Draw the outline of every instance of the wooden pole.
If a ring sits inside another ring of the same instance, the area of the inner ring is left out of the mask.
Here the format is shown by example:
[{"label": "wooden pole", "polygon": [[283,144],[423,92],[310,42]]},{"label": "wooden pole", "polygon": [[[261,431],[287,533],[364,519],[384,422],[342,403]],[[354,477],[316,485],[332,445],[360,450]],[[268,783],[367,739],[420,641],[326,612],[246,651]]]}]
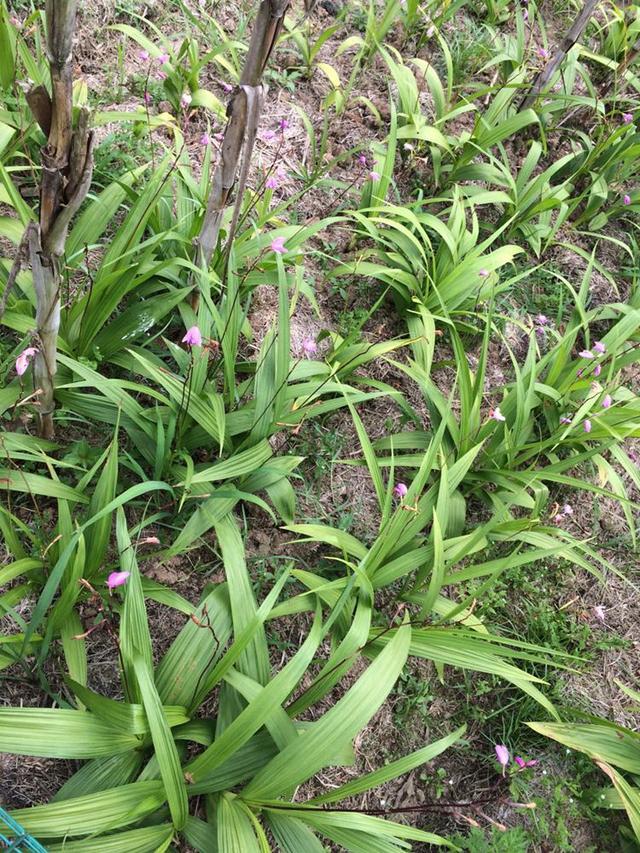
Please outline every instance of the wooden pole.
[{"label": "wooden pole", "polygon": [[40,190],[39,227],[29,234],[29,251],[36,301],[37,352],[34,363],[35,382],[40,392],[40,435],[46,438],[53,437],[54,386],[60,313],[61,263],[69,224],[88,193],[93,171],[93,135],[89,128],[89,111],[82,109],[75,129],[73,129],[73,105],[72,48],[78,0],[46,0],[47,46],[51,80],[51,97],[41,85],[28,93],[27,99],[36,119],[49,137],[42,151],[42,174]]},{"label": "wooden pole", "polygon": [[599,3],[599,0],[586,0],[584,6],[563,38],[558,48],[549,61],[536,76],[529,90],[520,107],[523,110],[531,107],[542,93],[553,76],[560,66],[567,53],[579,39]]},{"label": "wooden pole", "polygon": [[228,239],[232,241],[248,172],[262,104],[262,76],[283,26],[285,13],[290,4],[289,0],[261,0],[239,86],[232,95],[227,108],[227,121],[219,159],[212,181],[212,186],[200,234],[197,240],[196,261],[200,268],[207,268],[217,244],[221,220],[234,188],[241,154],[244,147],[243,165],[236,196],[236,202]]}]

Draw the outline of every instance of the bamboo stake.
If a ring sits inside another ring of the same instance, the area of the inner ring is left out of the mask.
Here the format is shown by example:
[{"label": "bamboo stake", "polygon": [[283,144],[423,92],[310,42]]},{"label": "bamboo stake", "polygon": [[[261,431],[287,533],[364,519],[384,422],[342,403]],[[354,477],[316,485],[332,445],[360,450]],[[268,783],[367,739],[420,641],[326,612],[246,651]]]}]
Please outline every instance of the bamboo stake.
[{"label": "bamboo stake", "polygon": [[83,108],[75,132],[73,128],[72,67],[72,47],[78,0],[47,0],[46,7],[48,56],[51,79],[51,98],[42,86],[34,87],[27,95],[27,100],[39,124],[48,135],[47,143],[42,150],[42,174],[40,190],[39,226],[28,231],[29,254],[36,297],[36,321],[38,344],[34,365],[35,380],[40,393],[40,435],[46,438],[53,437],[54,386],[60,313],[61,259],[63,255],[69,224],[88,193],[93,171],[93,135],[89,128],[89,111]]},{"label": "bamboo stake", "polygon": [[599,3],[599,0],[586,0],[584,6],[563,38],[555,53],[548,62],[535,77],[528,93],[519,108],[523,110],[532,106],[536,100],[541,94],[561,64],[567,53],[579,39]]},{"label": "bamboo stake", "polygon": [[232,96],[227,107],[227,121],[219,159],[212,181],[212,186],[196,249],[197,264],[201,269],[207,268],[217,244],[221,221],[235,184],[241,154],[244,147],[244,158],[228,240],[229,244],[232,240],[238,217],[262,105],[262,76],[281,31],[290,0],[261,0],[239,86]]}]

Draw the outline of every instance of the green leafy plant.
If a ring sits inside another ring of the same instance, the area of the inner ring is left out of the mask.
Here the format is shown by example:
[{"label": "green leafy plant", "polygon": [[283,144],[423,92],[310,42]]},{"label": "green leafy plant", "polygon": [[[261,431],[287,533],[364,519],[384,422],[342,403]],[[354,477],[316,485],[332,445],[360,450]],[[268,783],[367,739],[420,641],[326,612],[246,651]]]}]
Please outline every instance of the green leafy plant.
[{"label": "green leafy plant", "polygon": [[[283,850],[300,850],[300,844],[318,846],[317,834],[341,845],[368,844],[371,849],[400,849],[404,838],[445,845],[440,836],[360,812],[342,811],[333,805],[344,798],[370,789],[431,759],[462,737],[462,729],[404,758],[304,802],[290,800],[292,791],[327,765],[352,761],[351,742],[380,706],[400,673],[412,641],[409,624],[394,631],[392,640],[334,706],[312,724],[296,722],[295,704],[286,703],[305,675],[333,617],[324,623],[319,605],[306,640],[281,670],[272,675],[264,627],[286,580],[285,573],[259,608],[252,595],[239,532],[229,516],[215,525],[228,581],[214,586],[197,607],[157,667],[153,667],[142,580],[122,509],[116,523],[121,569],[128,576],[122,604],[111,599],[105,616],[122,665],[124,702],[103,697],[86,687],[86,682],[68,679],[68,686],[74,697],[70,707],[51,709],[0,709],[0,745],[18,754],[80,759],[86,762],[56,794],[50,804],[12,812],[27,830],[48,841],[51,849],[99,849],[107,842],[112,850],[166,849],[177,831],[200,850],[215,844],[222,851],[269,849],[266,831],[271,830]],[[216,717],[202,719],[195,714],[214,689],[218,697]],[[206,797],[206,820],[191,811],[190,802]],[[187,756],[188,744],[194,744],[199,754]],[[119,611],[119,632],[114,625]],[[333,680],[321,693],[329,693]]]}]

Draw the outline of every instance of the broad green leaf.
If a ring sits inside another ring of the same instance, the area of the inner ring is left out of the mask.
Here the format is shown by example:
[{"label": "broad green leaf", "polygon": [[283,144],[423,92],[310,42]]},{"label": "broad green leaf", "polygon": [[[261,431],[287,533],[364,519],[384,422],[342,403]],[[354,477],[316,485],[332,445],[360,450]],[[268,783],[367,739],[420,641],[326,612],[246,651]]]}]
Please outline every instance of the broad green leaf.
[{"label": "broad green leaf", "polygon": [[88,712],[55,708],[0,708],[0,751],[23,755],[35,755],[43,757],[74,759],[84,759],[113,755],[138,747],[140,743],[137,737],[128,733],[119,731]]},{"label": "broad green leaf", "polygon": [[59,838],[101,833],[120,828],[136,822],[156,811],[165,801],[162,783],[158,781],[145,781],[126,785],[91,794],[44,805],[10,811],[11,817],[23,826],[26,831],[38,838]]},{"label": "broad green leaf", "polygon": [[134,658],[133,665],[148,723],[171,815],[173,824],[178,831],[184,827],[188,814],[188,804],[186,788],[176,747],[170,727],[153,680],[149,663],[137,653]]},{"label": "broad green leaf", "polygon": [[[261,727],[275,710],[282,705],[304,675],[320,642],[322,635],[322,622],[318,611],[314,623],[305,641],[299,650],[277,675],[270,680],[257,698],[249,702],[247,706],[225,729],[212,745],[188,765],[187,770],[197,782],[230,757]],[[295,741],[292,746],[297,746]]]},{"label": "broad green leaf", "polygon": [[396,631],[392,640],[345,695],[315,723],[299,742],[294,742],[283,750],[257,774],[243,791],[243,797],[248,800],[259,800],[275,798],[311,777],[326,765],[327,757],[336,753],[344,744],[353,740],[380,707],[395,683],[406,661],[411,637],[411,629],[406,625]]},{"label": "broad green leaf", "polygon": [[585,753],[593,759],[640,775],[640,735],[627,729],[609,724],[575,723],[531,723],[526,724],[538,733],[555,740],[571,749]]},{"label": "broad green leaf", "polygon": [[144,827],[121,833],[82,839],[78,841],[66,841],[60,844],[49,845],[47,849],[51,853],[163,853],[168,849],[173,837],[174,831],[172,826],[167,824],[162,824],[155,826]]},{"label": "broad green leaf", "polygon": [[391,781],[438,756],[462,737],[467,729],[465,724],[453,732],[429,745],[401,758],[390,762],[381,768],[342,785],[328,793],[314,798],[309,803],[334,803],[370,790]]}]

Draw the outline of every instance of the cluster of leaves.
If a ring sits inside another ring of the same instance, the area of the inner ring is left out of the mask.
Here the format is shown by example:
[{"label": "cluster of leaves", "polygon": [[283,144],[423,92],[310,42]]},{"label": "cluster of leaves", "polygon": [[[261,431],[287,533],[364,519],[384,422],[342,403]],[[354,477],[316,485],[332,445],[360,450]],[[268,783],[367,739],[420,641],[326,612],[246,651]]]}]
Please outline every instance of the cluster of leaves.
[{"label": "cluster of leaves", "polygon": [[[563,62],[563,92],[543,99],[538,110],[517,108],[531,71],[524,17],[518,9],[515,36],[499,34],[505,4],[488,2],[486,15],[498,46],[483,70],[496,69],[495,84],[465,92],[456,78],[453,53],[440,29],[464,4],[368,2],[361,11],[362,34],[342,41],[340,55],[356,49],[348,80],[322,58],[324,45],[341,30],[339,21],[314,38],[307,23],[290,22],[282,37],[283,49],[298,51],[305,76],[321,71],[330,84],[320,124],[300,111],[311,153],[298,172],[305,189],[275,204],[265,185],[246,190],[233,245],[219,247],[208,270],[194,262],[191,247],[202,225],[213,167],[209,143],[197,174],[188,156],[180,110],[202,108],[221,119],[224,104],[201,80],[208,66],[236,85],[244,47],[214,22],[182,9],[194,32],[177,44],[148,23],[118,24],[116,30],[163,67],[162,88],[173,112],[96,113],[95,122],[141,124],[161,154],[109,182],[85,204],[67,239],[57,378],[57,442],[42,441],[20,426],[36,391],[12,367],[31,339],[36,305],[29,271],[20,271],[1,319],[14,344],[1,350],[6,385],[0,392],[2,485],[8,500],[0,508],[0,527],[11,560],[0,569],[0,605],[13,630],[0,638],[0,667],[34,677],[57,708],[0,708],[0,751],[86,762],[47,804],[13,812],[13,816],[52,850],[166,850],[179,832],[198,851],[269,850],[273,839],[282,851],[323,850],[321,838],[348,850],[393,853],[411,841],[455,846],[441,836],[338,804],[422,765],[464,737],[462,729],[327,793],[299,800],[298,789],[326,767],[354,763],[353,742],[387,699],[410,656],[432,661],[443,680],[446,666],[503,678],[534,700],[548,719],[535,730],[593,756],[614,783],[602,802],[626,809],[640,837],[637,789],[620,773],[640,774],[634,736],[604,722],[563,721],[532,666],[571,666],[568,656],[499,635],[474,614],[475,603],[507,569],[553,558],[601,575],[618,571],[595,548],[561,528],[550,509],[559,488],[582,490],[619,502],[635,548],[634,504],[627,483],[640,486],[637,465],[624,448],[626,438],[640,436],[640,400],[624,379],[639,357],[640,300],[636,289],[627,300],[593,308],[589,289],[595,269],[613,278],[579,243],[635,204],[622,204],[620,191],[638,174],[636,124],[619,121],[620,97],[598,98],[589,74],[595,62],[616,69],[630,86],[636,79],[624,62],[636,32],[612,25],[600,34],[600,53],[576,44]],[[339,528],[297,519],[295,481],[302,458],[287,449],[303,424],[339,410],[352,419],[362,452],[347,463],[366,468],[377,500],[378,532],[367,542]],[[370,316],[390,294],[409,336],[375,343],[327,331],[319,336],[323,356],[292,352],[290,321],[300,299],[316,304],[303,267],[314,237],[337,227],[351,231],[355,254],[332,268],[332,278],[366,276],[381,287]],[[8,94],[0,118],[0,201],[12,215],[0,219],[0,234],[15,246],[36,213],[21,194],[43,139],[14,80],[23,75],[46,85],[41,13],[19,29],[0,5],[0,84]],[[554,322],[522,323],[526,354],[520,359],[504,338],[498,298],[535,269],[516,270],[513,260],[527,252],[540,259],[569,229],[586,269],[580,284],[557,277],[566,296]],[[332,120],[356,102],[376,115],[377,107],[355,92],[361,75],[377,60],[394,81],[387,135],[365,158],[372,170],[362,189],[331,179],[327,148]],[[282,570],[262,603],[255,597],[237,516],[249,504],[305,542],[319,543],[331,558],[312,568]],[[144,575],[144,562],[180,556],[215,541],[225,580],[208,584],[196,604]],[[121,700],[92,691],[86,637],[97,629],[120,663]],[[147,611],[149,599],[169,606],[185,617],[181,631],[156,665]],[[305,626],[306,639],[284,665],[273,667],[266,623],[294,618]],[[391,400],[409,428],[371,441],[361,416],[369,400]],[[595,113],[597,134],[572,134],[571,150],[556,159],[546,139],[572,109]],[[336,190],[339,209],[300,227],[294,217],[297,201],[307,189]],[[272,294],[275,320],[257,348],[248,317],[257,286]],[[401,204],[395,178],[398,168],[419,174],[427,161],[432,192]],[[397,26],[408,43],[437,42],[438,60],[411,59],[384,42]],[[490,351],[497,339],[511,358],[512,378],[487,392]],[[407,379],[412,396],[367,374],[371,362],[383,359]],[[67,671],[63,684],[51,684],[44,664],[61,651]],[[76,430],[91,443],[87,456],[66,452],[66,435]],[[127,583],[114,595],[102,591],[111,570],[123,572]],[[508,145],[521,140],[527,153],[515,174]],[[199,328],[204,346],[181,347],[183,330]],[[393,490],[400,471],[409,484],[400,501]],[[0,260],[0,281],[6,288],[11,258]],[[17,606],[28,596],[35,603],[27,619]],[[80,616],[90,605],[98,614],[88,627]],[[456,377],[443,391],[442,366]],[[87,102],[87,90],[77,86],[76,106]],[[578,78],[589,96],[571,94]],[[429,422],[414,403],[421,397]]]}]

